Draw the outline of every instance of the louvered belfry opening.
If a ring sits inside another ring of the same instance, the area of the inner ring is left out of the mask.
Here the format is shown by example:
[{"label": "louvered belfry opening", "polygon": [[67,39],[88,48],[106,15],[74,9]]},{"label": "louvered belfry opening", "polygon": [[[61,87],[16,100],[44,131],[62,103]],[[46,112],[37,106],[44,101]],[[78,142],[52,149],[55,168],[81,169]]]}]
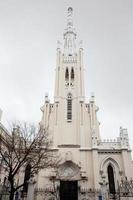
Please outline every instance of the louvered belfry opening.
[{"label": "louvered belfry opening", "polygon": [[69,79],[69,73],[68,68],[66,68],[65,75],[65,80],[68,81]]},{"label": "louvered belfry opening", "polygon": [[73,82],[74,78],[74,69],[72,67],[71,72],[71,79]]}]

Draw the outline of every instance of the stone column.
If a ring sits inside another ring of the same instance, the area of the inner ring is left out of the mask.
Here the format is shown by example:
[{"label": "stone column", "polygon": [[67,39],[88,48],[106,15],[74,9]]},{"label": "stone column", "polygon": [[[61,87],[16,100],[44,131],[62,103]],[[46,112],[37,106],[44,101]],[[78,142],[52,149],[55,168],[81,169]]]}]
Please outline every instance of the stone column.
[{"label": "stone column", "polygon": [[95,189],[99,189],[99,167],[98,152],[98,144],[97,146],[98,142],[98,139],[95,128],[93,129],[92,130],[92,156],[93,166],[94,180],[94,187]]},{"label": "stone column", "polygon": [[124,174],[129,180],[132,176],[131,171],[132,170],[131,161],[132,159],[130,157],[131,152],[127,152],[129,151],[123,149],[122,151],[122,155],[124,170]]},{"label": "stone column", "polygon": [[101,182],[98,183],[101,185],[101,192],[102,200],[108,200],[108,189],[107,188],[108,182],[106,182],[106,177],[104,175],[100,178],[102,178]]},{"label": "stone column", "polygon": [[94,181],[94,187],[95,189],[99,189],[99,173],[98,158],[98,153],[97,149],[95,149],[93,148],[92,152],[93,166]]},{"label": "stone column", "polygon": [[34,177],[31,177],[28,182],[28,187],[27,200],[34,200],[34,193],[35,185],[36,181],[35,181]]}]

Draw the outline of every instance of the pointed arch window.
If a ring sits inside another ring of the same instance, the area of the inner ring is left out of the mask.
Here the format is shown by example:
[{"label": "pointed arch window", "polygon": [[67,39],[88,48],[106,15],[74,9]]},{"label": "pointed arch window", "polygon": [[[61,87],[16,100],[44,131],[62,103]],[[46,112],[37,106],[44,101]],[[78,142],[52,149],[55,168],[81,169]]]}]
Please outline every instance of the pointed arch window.
[{"label": "pointed arch window", "polygon": [[28,189],[28,180],[30,179],[31,171],[31,166],[29,163],[26,167],[25,171],[24,182],[23,192],[26,193],[27,193]]},{"label": "pointed arch window", "polygon": [[71,80],[74,80],[74,69],[72,67],[71,72]]},{"label": "pointed arch window", "polygon": [[109,186],[109,191],[111,194],[115,194],[115,186],[114,175],[114,171],[112,166],[110,164],[107,169],[108,176]]},{"label": "pointed arch window", "polygon": [[67,121],[70,122],[72,121],[72,96],[70,92],[67,97]]},{"label": "pointed arch window", "polygon": [[65,80],[68,81],[69,79],[69,73],[68,68],[66,68],[65,75]]}]

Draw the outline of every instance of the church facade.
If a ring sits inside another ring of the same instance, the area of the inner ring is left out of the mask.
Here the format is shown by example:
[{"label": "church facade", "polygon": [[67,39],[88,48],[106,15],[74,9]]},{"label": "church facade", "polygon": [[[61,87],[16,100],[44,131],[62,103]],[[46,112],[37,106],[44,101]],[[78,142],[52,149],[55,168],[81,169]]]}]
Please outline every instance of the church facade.
[{"label": "church facade", "polygon": [[[49,170],[41,170],[36,179],[36,200],[51,199],[58,199],[62,200],[71,199],[75,200],[86,199],[98,199],[99,193],[102,187],[106,186],[105,190],[112,194],[117,191],[120,180],[126,177],[129,181],[133,176],[133,164],[131,156],[131,150],[129,144],[127,129],[120,127],[119,137],[114,140],[102,140],[100,136],[99,123],[97,116],[98,108],[95,103],[95,98],[93,94],[87,104],[85,101],[84,74],[83,51],[82,43],[81,41],[78,48],[76,37],[77,35],[73,23],[73,10],[70,6],[68,9],[67,26],[64,32],[64,43],[62,48],[60,42],[58,42],[56,67],[55,76],[54,104],[50,102],[48,95],[45,96],[45,102],[41,109],[42,113],[42,118],[40,124],[40,126],[48,130],[48,132],[53,141],[52,151],[55,151],[61,158],[61,163],[57,169]],[[45,195],[48,193],[54,196]]]},{"label": "church facade", "polygon": [[[83,50],[82,41],[77,46],[77,35],[73,23],[73,10],[70,6],[68,9],[67,24],[63,37],[63,48],[60,42],[58,42],[57,53],[55,76],[54,104],[50,102],[48,95],[46,95],[44,104],[41,108],[42,114],[42,118],[40,122],[40,127],[48,131],[49,136],[53,142],[50,150],[59,157],[60,163],[54,168],[43,169],[34,177],[35,181],[31,178],[28,183],[28,195],[25,196],[25,200],[83,200],[106,200],[117,199],[117,195],[112,197],[108,195],[116,195],[119,190],[119,194],[118,199],[120,200],[120,191],[122,195],[131,193],[131,197],[129,200],[133,199],[133,164],[129,142],[127,129],[120,127],[119,136],[113,140],[103,140],[100,136],[99,123],[97,116],[98,108],[95,103],[95,99],[94,95],[91,95],[89,102],[86,103],[85,98],[84,73]],[[0,148],[4,148],[4,142],[1,138],[8,137],[8,132],[1,123],[1,113],[0,115]],[[0,183],[4,180],[6,173],[3,168],[1,161],[0,163]],[[20,183],[24,181],[25,168],[17,175],[20,176]],[[120,183],[123,179],[127,182],[122,182],[125,186],[124,193]],[[126,190],[131,188],[131,191]],[[121,198],[124,200],[128,198]],[[125,183],[128,183],[128,186]]]}]

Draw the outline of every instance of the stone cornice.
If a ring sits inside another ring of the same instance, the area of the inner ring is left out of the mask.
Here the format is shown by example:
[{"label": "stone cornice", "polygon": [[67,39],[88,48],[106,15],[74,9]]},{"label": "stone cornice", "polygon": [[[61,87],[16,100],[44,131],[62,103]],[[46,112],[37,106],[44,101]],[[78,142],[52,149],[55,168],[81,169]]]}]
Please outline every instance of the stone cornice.
[{"label": "stone cornice", "polygon": [[68,144],[61,144],[63,145],[58,145],[59,148],[80,148],[80,145]]}]

